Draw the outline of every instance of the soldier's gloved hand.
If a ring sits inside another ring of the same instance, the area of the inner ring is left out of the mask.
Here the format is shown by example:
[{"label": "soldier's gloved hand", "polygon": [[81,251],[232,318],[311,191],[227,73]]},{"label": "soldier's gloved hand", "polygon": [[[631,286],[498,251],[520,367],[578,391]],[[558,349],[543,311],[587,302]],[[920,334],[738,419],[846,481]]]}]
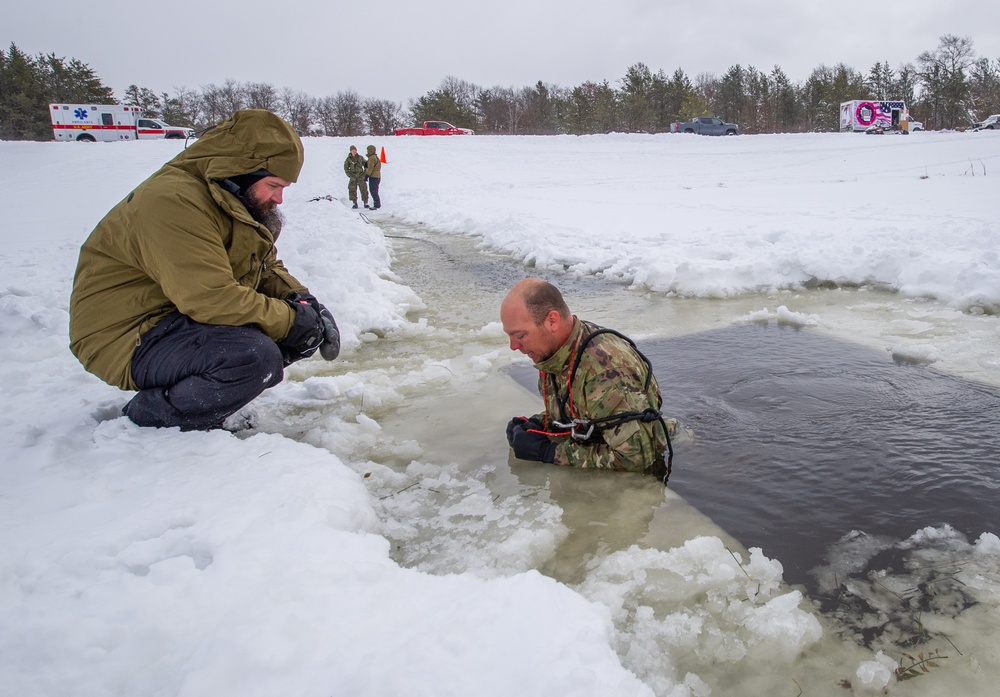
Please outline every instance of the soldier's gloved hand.
[{"label": "soldier's gloved hand", "polygon": [[325,306],[320,305],[320,315],[323,328],[323,342],[320,346],[320,354],[326,361],[331,361],[337,358],[340,352],[341,344],[339,330],[332,314]]},{"label": "soldier's gloved hand", "polygon": [[516,426],[523,425],[527,428],[542,429],[542,424],[535,419],[517,416],[511,419],[506,428],[507,438],[509,445],[513,446],[513,433]]},{"label": "soldier's gloved hand", "polygon": [[526,421],[525,423],[514,426],[511,443],[515,456],[520,459],[549,463],[554,463],[556,444],[546,435],[529,431],[530,422]]},{"label": "soldier's gloved hand", "polygon": [[323,330],[322,336],[323,340],[319,348],[321,356],[326,360],[331,361],[337,358],[340,352],[341,344],[339,331],[332,313],[312,295],[308,293],[295,293],[288,298],[289,302],[307,302],[319,314]]},{"label": "soldier's gloved hand", "polygon": [[277,343],[281,351],[286,366],[294,362],[313,355],[319,347],[323,340],[323,327],[320,314],[307,300],[294,300],[290,297],[288,301],[295,313],[294,323],[287,336]]}]

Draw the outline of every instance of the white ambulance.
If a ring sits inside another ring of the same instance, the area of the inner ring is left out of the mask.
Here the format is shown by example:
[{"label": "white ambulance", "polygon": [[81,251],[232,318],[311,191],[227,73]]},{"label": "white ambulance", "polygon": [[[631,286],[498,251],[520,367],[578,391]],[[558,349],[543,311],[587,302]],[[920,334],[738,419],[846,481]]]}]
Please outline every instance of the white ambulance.
[{"label": "white ambulance", "polygon": [[193,136],[193,129],[170,126],[159,120],[143,117],[141,108],[135,106],[70,104],[49,104],[50,114],[55,140],[91,142],[98,141],[123,141],[143,139],[182,138]]}]

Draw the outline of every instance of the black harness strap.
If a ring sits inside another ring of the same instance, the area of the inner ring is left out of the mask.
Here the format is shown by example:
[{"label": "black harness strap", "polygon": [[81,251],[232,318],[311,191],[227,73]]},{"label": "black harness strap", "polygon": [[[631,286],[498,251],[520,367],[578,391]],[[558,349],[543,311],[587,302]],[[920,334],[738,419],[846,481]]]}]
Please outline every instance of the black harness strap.
[{"label": "black harness strap", "polygon": [[635,420],[645,423],[659,422],[665,436],[669,455],[673,455],[672,445],[668,429],[660,411],[650,407],[640,412],[622,412],[599,418],[587,420],[572,418],[566,414],[571,393],[572,383],[582,359],[584,351],[593,339],[602,334],[611,334],[625,341],[646,365],[647,373],[643,391],[647,393],[653,376],[651,363],[630,338],[612,329],[600,328],[587,335],[581,342],[577,349],[575,358],[568,374],[566,396],[560,397],[554,373],[549,375],[559,409],[561,421],[553,423],[562,428],[568,428],[570,436],[574,439],[585,442],[595,442],[604,430]]}]

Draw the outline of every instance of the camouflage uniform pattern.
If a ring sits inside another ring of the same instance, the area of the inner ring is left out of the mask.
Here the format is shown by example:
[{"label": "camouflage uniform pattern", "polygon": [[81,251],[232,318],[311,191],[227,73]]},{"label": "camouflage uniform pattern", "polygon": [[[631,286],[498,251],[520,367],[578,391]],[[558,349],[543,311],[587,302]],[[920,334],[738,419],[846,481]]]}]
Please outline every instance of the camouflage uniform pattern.
[{"label": "camouflage uniform pattern", "polygon": [[[599,334],[587,344],[573,378],[572,403],[576,418],[587,420],[628,412],[640,412],[648,408],[661,409],[662,398],[655,376],[651,379],[648,391],[644,391],[647,369],[646,364],[628,343],[615,334]],[[553,437],[557,445],[553,464],[567,466],[633,471],[644,471],[663,461],[668,441],[658,420],[648,424],[635,419],[607,429],[594,443],[574,440],[569,435]],[[566,343],[549,359],[534,366],[540,371],[538,387],[544,398],[546,411],[533,417],[544,424],[547,431],[555,433],[564,430],[552,424],[553,420],[562,422],[559,403],[567,398],[567,381],[575,346],[581,345],[589,334],[602,328],[597,325],[574,318],[574,329]],[[566,416],[572,419],[567,401]]]},{"label": "camouflage uniform pattern", "polygon": [[369,195],[367,185],[365,180],[366,168],[366,159],[359,153],[353,156],[349,154],[345,160],[344,165],[344,170],[349,179],[348,187],[349,199],[353,202],[357,203],[357,191],[360,190],[363,203],[367,204]]}]

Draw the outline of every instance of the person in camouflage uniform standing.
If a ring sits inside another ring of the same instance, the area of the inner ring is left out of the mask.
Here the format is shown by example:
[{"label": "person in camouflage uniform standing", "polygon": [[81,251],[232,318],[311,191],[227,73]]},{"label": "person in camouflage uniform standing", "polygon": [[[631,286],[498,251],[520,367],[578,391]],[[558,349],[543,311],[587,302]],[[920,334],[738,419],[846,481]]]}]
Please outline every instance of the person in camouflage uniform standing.
[{"label": "person in camouflage uniform standing", "polygon": [[364,157],[359,154],[356,147],[352,145],[349,150],[349,154],[345,160],[344,165],[344,170],[349,179],[348,188],[349,197],[353,205],[352,208],[358,209],[357,198],[358,189],[360,191],[364,208],[369,209],[368,200],[369,194],[366,179],[366,161]]},{"label": "person in camouflage uniform standing", "polygon": [[512,350],[518,350],[530,357],[539,371],[538,387],[546,410],[529,418],[515,416],[507,426],[507,438],[517,458],[577,467],[649,472],[662,476],[666,471],[664,452],[671,449],[668,428],[660,413],[662,396],[647,360],[625,336],[572,316],[558,289],[543,280],[527,278],[514,286],[501,304],[501,320]]}]

